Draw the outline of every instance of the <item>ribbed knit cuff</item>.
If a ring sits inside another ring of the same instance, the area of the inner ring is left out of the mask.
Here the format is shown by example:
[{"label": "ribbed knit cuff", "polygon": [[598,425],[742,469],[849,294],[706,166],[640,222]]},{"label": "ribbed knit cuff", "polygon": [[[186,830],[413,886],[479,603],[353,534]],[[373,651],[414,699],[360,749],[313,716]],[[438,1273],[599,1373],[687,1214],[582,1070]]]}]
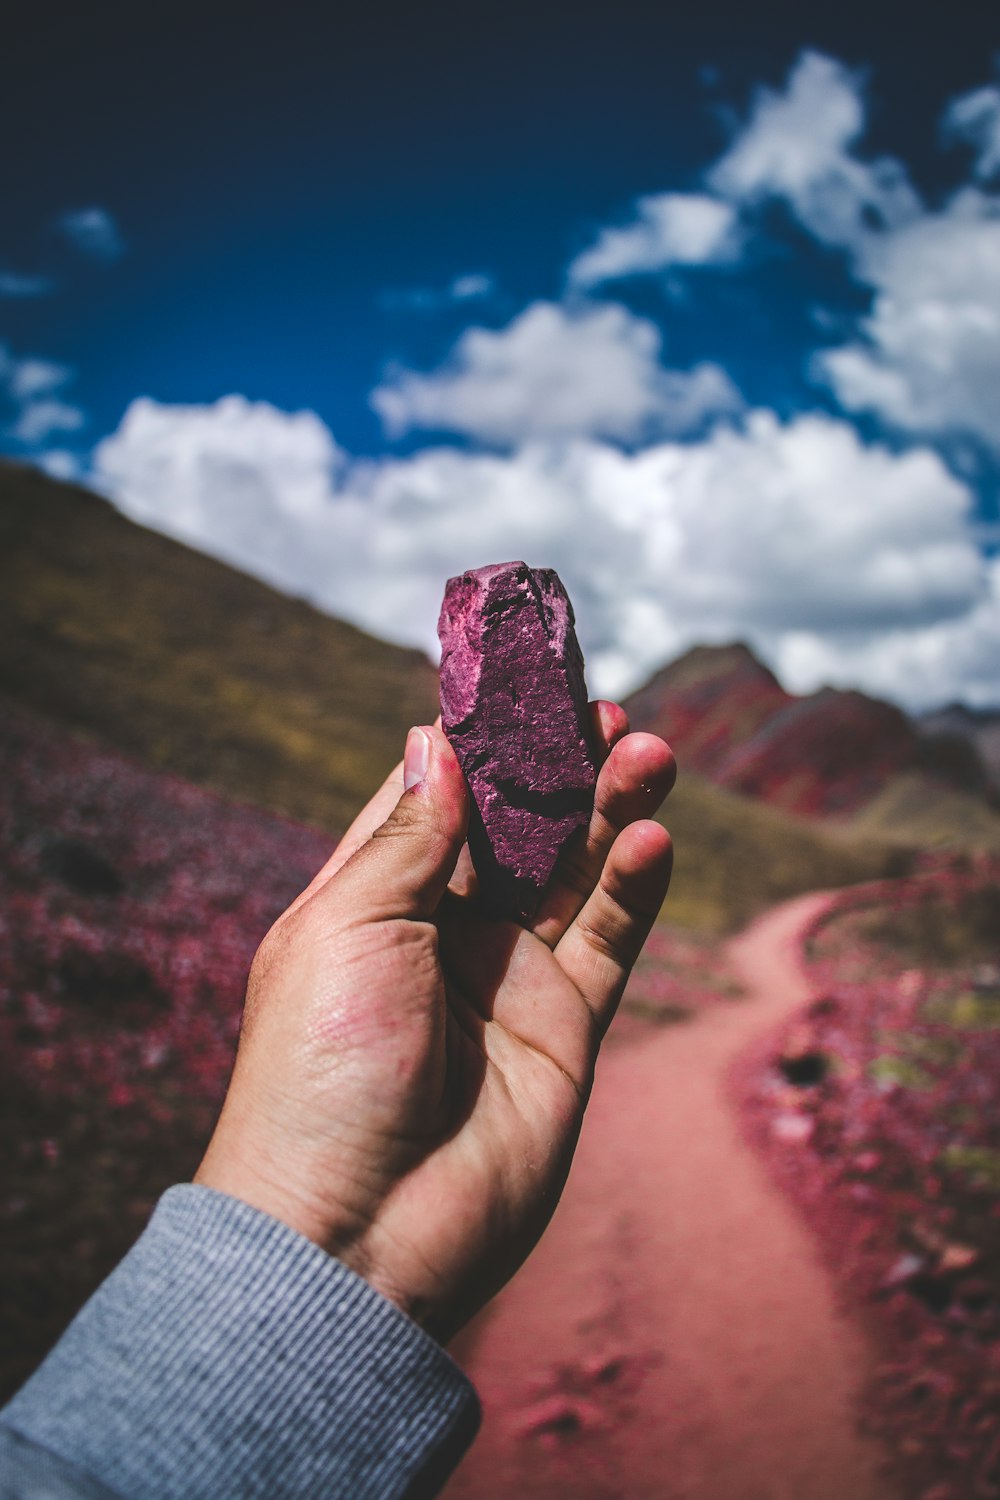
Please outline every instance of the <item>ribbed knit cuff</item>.
[{"label": "ribbed knit cuff", "polygon": [[48,1358],[2,1414],[7,1426],[64,1458],[127,1500],[226,1500],[230,1497],[348,1497],[357,1500],[434,1494],[476,1434],[480,1412],[474,1390],[450,1357],[405,1315],[352,1272],[295,1231],[241,1201],[211,1189],[186,1184],[167,1191],[139,1241],[78,1315]]}]

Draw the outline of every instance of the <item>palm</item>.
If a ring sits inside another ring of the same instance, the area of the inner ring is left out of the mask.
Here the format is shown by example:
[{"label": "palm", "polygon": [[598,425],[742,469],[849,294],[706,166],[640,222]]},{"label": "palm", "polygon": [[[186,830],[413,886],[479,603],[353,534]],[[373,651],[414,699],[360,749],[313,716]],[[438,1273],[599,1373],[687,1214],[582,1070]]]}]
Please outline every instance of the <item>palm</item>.
[{"label": "palm", "polygon": [[[443,1107],[433,1137],[424,1133],[435,1097],[409,1097],[400,1111],[413,1122],[408,1164],[377,1217],[376,1233],[392,1241],[396,1257],[406,1256],[408,1285],[426,1283],[421,1297],[436,1305],[439,1285],[451,1288],[449,1306],[459,1322],[510,1276],[545,1227],[568,1171],[589,1088],[596,1045],[595,1021],[584,999],[546,943],[525,929],[478,919],[456,899],[440,920],[440,985],[436,1002],[445,1008],[442,1051],[421,1074],[430,1079],[444,1073]],[[467,1214],[469,1204],[477,1205],[472,1222]]]}]

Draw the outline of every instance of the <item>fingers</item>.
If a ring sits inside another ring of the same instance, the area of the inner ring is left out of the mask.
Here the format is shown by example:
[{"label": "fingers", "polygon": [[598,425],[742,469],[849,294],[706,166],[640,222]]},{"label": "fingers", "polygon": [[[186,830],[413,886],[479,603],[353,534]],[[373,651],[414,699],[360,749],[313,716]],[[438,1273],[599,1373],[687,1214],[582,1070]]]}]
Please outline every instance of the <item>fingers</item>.
[{"label": "fingers", "polygon": [[[599,764],[603,764],[615,743],[628,732],[628,717],[620,706],[607,700],[594,700],[588,704],[591,722],[591,728]],[[453,894],[474,900],[478,892],[478,882],[469,852],[466,846],[460,854],[455,874],[448,887]],[[565,922],[553,938],[553,943],[565,928]],[[567,922],[581,903],[567,915]]]},{"label": "fingers", "polygon": [[599,774],[592,817],[586,834],[572,841],[564,851],[531,929],[552,948],[557,944],[594,889],[614,840],[630,823],[653,816],[671,790],[676,777],[676,765],[672,751],[660,737],[644,733],[626,734],[627,720],[620,709],[624,737],[616,739]]},{"label": "fingers", "polygon": [[320,901],[330,892],[340,910],[361,920],[425,919],[434,914],[453,872],[466,836],[468,820],[468,796],[466,784],[452,747],[437,726],[411,729],[404,758],[404,791],[389,814],[318,894]]},{"label": "fingers", "polygon": [[672,865],[672,845],[666,830],[652,821],[634,822],[618,835],[606,860],[598,884],[554,950],[557,961],[588,1004],[602,1033],[610,1022],[630,972],[667,893]]},{"label": "fingers", "polygon": [[603,764],[614,745],[628,732],[629,722],[627,714],[621,706],[609,700],[598,699],[591,702],[589,707],[594,738],[598,748],[599,762]]}]

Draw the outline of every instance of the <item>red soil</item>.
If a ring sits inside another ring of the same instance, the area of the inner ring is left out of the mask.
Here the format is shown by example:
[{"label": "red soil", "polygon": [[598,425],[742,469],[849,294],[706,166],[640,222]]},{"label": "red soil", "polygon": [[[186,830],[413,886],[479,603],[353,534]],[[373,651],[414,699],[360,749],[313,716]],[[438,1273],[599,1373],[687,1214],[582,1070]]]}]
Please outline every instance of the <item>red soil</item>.
[{"label": "red soil", "polygon": [[845,1500],[885,1500],[895,1491],[881,1473],[882,1451],[856,1429],[856,1407],[874,1359],[861,1332],[840,1314],[813,1239],[742,1137],[727,1078],[738,1055],[810,998],[797,956],[798,940],[825,898],[813,896],[776,909],[731,945],[730,955],[746,997],[706,1008],[686,1024],[604,1055],[568,1189],[549,1230],[521,1273],[456,1344],[455,1353],[476,1381],[484,1402],[484,1431],[447,1491],[452,1500],[567,1495],[586,1500]]}]

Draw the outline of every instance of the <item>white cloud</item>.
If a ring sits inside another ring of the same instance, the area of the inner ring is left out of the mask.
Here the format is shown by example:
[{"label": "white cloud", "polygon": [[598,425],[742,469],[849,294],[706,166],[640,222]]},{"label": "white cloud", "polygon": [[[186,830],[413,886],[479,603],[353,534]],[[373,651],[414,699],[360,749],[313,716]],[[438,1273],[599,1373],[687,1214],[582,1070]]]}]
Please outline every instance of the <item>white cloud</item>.
[{"label": "white cloud", "polygon": [[825,638],[808,632],[791,632],[778,643],[774,661],[784,681],[794,690],[809,691],[821,682],[844,687],[861,683],[871,694],[904,700],[917,709],[937,706],[957,698],[974,707],[996,707],[998,702],[997,663],[1000,659],[1000,557],[993,557],[986,566],[986,586],[978,602],[963,615],[910,630],[891,629],[874,637],[848,631]]},{"label": "white cloud", "polygon": [[976,154],[974,169],[977,176],[983,180],[988,180],[1000,172],[1000,87],[983,87],[964,94],[951,102],[943,118],[943,130],[947,136],[965,140],[974,147]]},{"label": "white cloud", "polygon": [[17,360],[13,360],[7,377],[8,388],[12,397],[18,401],[24,401],[52,391],[61,387],[70,379],[73,373],[70,367],[50,361],[30,356]]},{"label": "white cloud", "polygon": [[41,469],[54,478],[68,482],[76,481],[85,477],[83,464],[79,456],[67,450],[53,449],[39,453],[32,461]]},{"label": "white cloud", "polygon": [[866,127],[862,79],[833,58],[805,50],[792,68],[783,92],[760,87],[755,94],[749,120],[707,176],[711,189],[736,202],[751,204],[770,198],[782,198],[807,230],[825,244],[853,247],[869,232],[873,224],[902,224],[919,211],[919,202],[901,165],[891,157],[863,163],[852,151]]},{"label": "white cloud", "polygon": [[[707,177],[713,188],[746,206],[778,197],[817,240],[846,251],[850,275],[874,294],[871,310],[843,346],[818,352],[811,364],[812,377],[830,386],[844,409],[871,412],[898,430],[937,437],[963,435],[1000,450],[1000,210],[1000,198],[967,186],[936,212],[925,207],[902,166],[891,157],[867,162],[857,154],[867,123],[861,79],[832,58],[807,51],[799,57],[782,91],[758,90],[748,122]],[[977,168],[984,178],[1000,166],[1000,89],[980,89],[955,100],[945,115],[945,129],[971,139],[979,152]]]},{"label": "white cloud", "polygon": [[[133,403],[120,428],[95,451],[95,477],[127,513],[216,553],[383,636],[432,650],[443,580],[466,567],[515,556],[559,568],[575,601],[593,689],[624,692],[692,641],[749,638],[772,660],[795,667],[801,686],[833,669],[851,642],[850,679],[920,704],[975,691],[991,620],[986,569],[969,529],[970,494],[927,449],[902,455],[862,443],[852,426],[815,413],[782,425],[772,413],[753,413],[742,432],[720,427],[699,443],[661,443],[634,455],[593,439],[530,443],[507,455],[431,449],[403,458],[349,462],[318,418],[230,397],[210,407],[165,407],[148,400]],[[885,642],[891,638],[928,657],[921,672],[887,681]],[[953,643],[935,658],[920,644],[935,633]]]},{"label": "white cloud", "polygon": [[706,194],[662,193],[638,198],[634,220],[624,225],[602,229],[595,243],[574,258],[567,272],[570,285],[586,289],[616,279],[660,271],[675,266],[730,263],[740,258],[742,240],[733,206]]},{"label": "white cloud", "polygon": [[503,329],[469,328],[460,337],[447,363],[429,375],[406,369],[392,369],[370,400],[392,437],[415,428],[461,433],[495,445],[513,445],[530,439],[594,435],[630,444],[663,432],[684,433],[698,429],[710,416],[738,411],[743,402],[721,368],[706,362],[689,371],[666,370],[660,363],[662,340],[658,327],[617,304],[584,304],[574,307],[536,301]]},{"label": "white cloud", "polygon": [[32,447],[45,441],[56,432],[67,432],[78,431],[85,425],[86,419],[81,409],[57,399],[43,398],[29,401],[22,407],[15,420],[7,429],[7,435],[25,446]]},{"label": "white cloud", "polygon": [[0,402],[8,408],[8,418],[2,430],[5,437],[26,447],[35,447],[54,433],[76,431],[86,424],[85,414],[79,409],[53,395],[73,377],[73,371],[67,366],[33,356],[17,357],[0,341]]},{"label": "white cloud", "polygon": [[53,288],[53,282],[48,277],[13,272],[6,270],[0,270],[0,298],[19,299],[27,299],[47,295]]},{"label": "white cloud", "polygon": [[64,213],[57,222],[57,228],[70,243],[83,254],[99,261],[114,262],[123,256],[126,247],[115,219],[107,210],[97,206],[89,206]]},{"label": "white cloud", "polygon": [[95,478],[130,516],[207,550],[293,593],[318,596],[324,563],[319,553],[328,530],[333,478],[339,452],[326,426],[311,412],[287,414],[266,403],[232,395],[209,406],[169,406],[143,397],[132,402],[116,432],[97,446],[93,460]]},{"label": "white cloud", "polygon": [[840,403],[850,411],[872,411],[899,428],[915,432],[968,434],[1000,450],[1000,201],[969,187],[956,195],[940,213],[926,213],[891,232],[869,237],[856,258],[856,275],[876,292],[870,316],[860,322],[860,338],[817,356],[813,371],[831,385]]}]

